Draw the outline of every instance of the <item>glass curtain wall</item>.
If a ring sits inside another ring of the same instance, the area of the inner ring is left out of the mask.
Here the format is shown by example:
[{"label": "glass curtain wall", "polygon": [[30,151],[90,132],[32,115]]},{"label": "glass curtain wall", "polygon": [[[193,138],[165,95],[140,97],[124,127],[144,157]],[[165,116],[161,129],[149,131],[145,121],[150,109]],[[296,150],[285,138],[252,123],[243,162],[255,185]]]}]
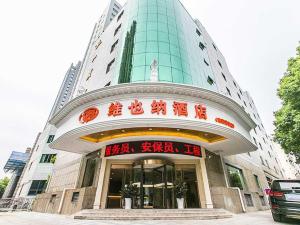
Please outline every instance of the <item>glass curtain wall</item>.
[{"label": "glass curtain wall", "polygon": [[[204,44],[203,35],[196,32],[197,27],[192,18],[178,0],[129,0],[126,7],[127,15],[127,24],[124,24],[128,32],[136,20],[136,31],[134,39],[134,44],[132,58],[132,64],[130,82],[145,82],[150,81],[151,68],[150,67],[154,60],[158,61],[158,66],[157,70],[159,82],[170,82],[191,85],[213,90],[217,89],[214,83],[211,82],[214,78],[206,48],[203,49],[199,47],[200,42]],[[127,32],[124,32],[124,39]],[[119,65],[121,64],[119,59]],[[208,62],[208,65],[204,62]],[[119,73],[118,69],[116,72]]]}]

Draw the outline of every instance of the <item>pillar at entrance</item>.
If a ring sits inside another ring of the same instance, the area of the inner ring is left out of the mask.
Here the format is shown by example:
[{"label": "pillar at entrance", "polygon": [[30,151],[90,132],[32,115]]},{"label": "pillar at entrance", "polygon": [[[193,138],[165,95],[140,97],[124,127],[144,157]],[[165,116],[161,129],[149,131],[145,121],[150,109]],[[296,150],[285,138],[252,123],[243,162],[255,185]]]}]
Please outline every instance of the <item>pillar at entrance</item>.
[{"label": "pillar at entrance", "polygon": [[206,208],[213,208],[213,205],[210,190],[208,180],[206,167],[205,162],[205,158],[201,158],[200,161],[201,172],[202,178],[203,189],[205,197],[205,204]]},{"label": "pillar at entrance", "polygon": [[96,209],[100,209],[101,207],[101,199],[103,187],[104,183],[103,184],[105,173],[105,172],[107,161],[103,156],[102,159],[100,170],[98,182],[95,198],[94,204],[93,208]]}]

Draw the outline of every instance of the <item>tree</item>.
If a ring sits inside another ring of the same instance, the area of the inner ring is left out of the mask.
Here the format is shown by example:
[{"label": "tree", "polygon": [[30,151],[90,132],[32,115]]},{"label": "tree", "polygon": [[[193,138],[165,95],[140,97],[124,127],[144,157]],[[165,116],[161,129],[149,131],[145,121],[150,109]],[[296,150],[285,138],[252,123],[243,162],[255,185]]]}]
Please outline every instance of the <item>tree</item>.
[{"label": "tree", "polygon": [[295,156],[298,163],[300,162],[300,45],[297,49],[297,53],[295,57],[289,59],[287,71],[283,77],[280,82],[280,86],[278,90],[278,95],[282,101],[282,106],[275,114],[275,120],[274,124],[276,128],[275,129],[275,140],[280,144],[287,154],[291,154]]},{"label": "tree", "polygon": [[0,199],[4,193],[5,190],[10,180],[8,177],[4,177],[3,179],[0,179]]}]

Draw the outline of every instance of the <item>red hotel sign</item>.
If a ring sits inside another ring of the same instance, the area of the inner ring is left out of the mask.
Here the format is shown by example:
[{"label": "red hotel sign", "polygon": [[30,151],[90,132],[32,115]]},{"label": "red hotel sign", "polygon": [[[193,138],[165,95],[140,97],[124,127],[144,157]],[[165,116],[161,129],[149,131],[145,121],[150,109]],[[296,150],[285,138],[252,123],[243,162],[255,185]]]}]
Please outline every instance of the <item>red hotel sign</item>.
[{"label": "red hotel sign", "polygon": [[178,142],[166,141],[138,141],[134,142],[127,142],[114,144],[106,146],[105,153],[105,157],[132,154],[152,153],[165,154],[173,154],[186,155],[193,156],[201,158],[202,156],[201,147],[197,145]]},{"label": "red hotel sign", "polygon": [[[209,116],[207,113],[207,108],[205,104],[193,104],[193,110],[189,112],[188,109],[188,104],[190,104],[186,102],[172,101],[172,112],[174,117],[186,117],[191,116],[196,119],[203,120],[207,120]],[[108,117],[117,117],[122,116],[124,111],[128,110],[131,115],[134,116],[145,114],[144,103],[136,99],[135,99],[128,105],[124,106],[121,102],[117,101],[115,102],[111,102],[107,109],[105,113]],[[158,116],[160,115],[165,116],[171,112],[167,112],[167,105],[171,102],[168,103],[164,100],[153,100],[150,106],[151,106],[150,113]],[[95,107],[86,109],[80,116],[79,119],[80,123],[87,123],[95,119],[99,116],[99,110]],[[231,128],[235,128],[234,124],[224,119],[220,118],[215,118],[215,122],[226,126]]]}]

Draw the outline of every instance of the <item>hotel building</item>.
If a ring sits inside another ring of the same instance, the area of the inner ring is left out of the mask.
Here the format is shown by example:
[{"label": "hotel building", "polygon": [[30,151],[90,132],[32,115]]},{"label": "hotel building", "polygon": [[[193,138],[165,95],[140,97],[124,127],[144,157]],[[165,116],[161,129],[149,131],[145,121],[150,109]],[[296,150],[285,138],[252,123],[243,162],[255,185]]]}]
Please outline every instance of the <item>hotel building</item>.
[{"label": "hotel building", "polygon": [[35,211],[70,214],[86,209],[123,208],[124,204],[119,191],[124,185],[132,183],[139,187],[139,195],[133,202],[133,208],[163,208],[172,209],[177,207],[173,188],[174,180],[182,180],[187,183],[188,189],[185,199],[185,208],[224,208],[232,212],[242,212],[267,209],[267,199],[264,191],[272,180],[284,176],[271,140],[265,130],[254,103],[249,93],[241,88],[231,74],[222,54],[199,20],[193,19],[179,0],[129,0],[123,7],[116,0],[112,0],[95,26],[74,87],[68,101],[60,108],[51,114],[48,123],[53,129],[53,139],[48,146],[56,152],[56,159],[45,193],[38,195],[33,205]]}]

